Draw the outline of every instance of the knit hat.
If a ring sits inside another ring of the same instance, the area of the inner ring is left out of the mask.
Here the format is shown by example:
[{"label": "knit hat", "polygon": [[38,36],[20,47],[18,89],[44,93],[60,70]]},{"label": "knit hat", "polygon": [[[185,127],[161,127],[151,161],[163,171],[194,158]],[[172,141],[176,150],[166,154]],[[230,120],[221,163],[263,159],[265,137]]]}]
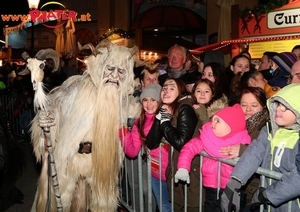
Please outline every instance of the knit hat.
[{"label": "knit hat", "polygon": [[154,99],[159,102],[161,101],[160,95],[161,91],[161,86],[159,84],[155,84],[151,83],[152,84],[147,85],[143,90],[140,96],[140,101],[142,102],[143,99],[147,97],[150,97]]},{"label": "knit hat", "polygon": [[297,56],[294,54],[290,52],[283,52],[274,56],[272,59],[279,67],[281,69],[287,73],[290,74],[291,72],[291,68],[293,64],[297,61]]},{"label": "knit hat", "polygon": [[230,130],[230,132],[226,135],[221,138],[226,139],[230,137],[241,131],[246,130],[246,123],[244,113],[240,105],[238,104],[236,104],[231,107],[232,106],[228,106],[220,110],[213,116],[212,121],[214,117],[214,116],[218,116],[220,118],[229,126]]}]

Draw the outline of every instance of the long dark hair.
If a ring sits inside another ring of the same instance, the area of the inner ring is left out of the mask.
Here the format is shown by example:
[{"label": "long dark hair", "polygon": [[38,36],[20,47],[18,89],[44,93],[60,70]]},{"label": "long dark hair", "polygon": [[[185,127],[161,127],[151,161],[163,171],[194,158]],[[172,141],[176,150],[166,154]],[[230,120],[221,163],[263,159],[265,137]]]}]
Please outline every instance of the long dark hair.
[{"label": "long dark hair", "polygon": [[[178,109],[179,105],[178,103],[181,98],[188,94],[188,91],[187,91],[185,83],[180,79],[176,78],[167,78],[165,81],[161,92],[163,92],[163,88],[167,81],[174,80],[176,84],[178,89],[178,93],[179,93],[175,100],[168,106],[172,109],[174,115],[174,112]],[[163,103],[160,104],[163,105]]]},{"label": "long dark hair", "polygon": [[[146,113],[144,109],[142,107],[141,111],[137,125],[138,130],[144,151],[144,155],[147,156],[148,156],[148,151],[146,143],[146,136],[144,132],[145,120]],[[158,107],[156,112],[154,113],[156,114],[158,113],[159,107]],[[143,159],[145,160],[148,158],[143,156]],[[153,118],[154,120],[154,117]]]},{"label": "long dark hair", "polygon": [[215,81],[214,83],[215,87],[215,91],[214,98],[217,99],[221,98],[223,94],[223,93],[227,95],[228,95],[229,89],[228,81],[227,77],[225,73],[224,67],[220,64],[215,62],[212,62],[207,64],[204,66],[204,70],[206,67],[210,67],[212,70]]},{"label": "long dark hair", "polygon": [[204,105],[207,107],[209,107],[213,101],[215,94],[215,87],[214,83],[207,79],[200,79],[196,81],[192,89],[192,97],[195,105],[196,103],[197,105],[197,100],[194,94],[197,86],[201,83],[203,83],[207,84],[210,88],[212,92],[212,99],[206,104]]},{"label": "long dark hair", "polygon": [[257,76],[258,76],[260,72],[259,72],[255,70],[250,70],[247,72],[243,73],[243,75],[241,77],[240,82],[241,88],[245,88],[249,86],[248,84],[250,79],[255,79],[256,77]]}]

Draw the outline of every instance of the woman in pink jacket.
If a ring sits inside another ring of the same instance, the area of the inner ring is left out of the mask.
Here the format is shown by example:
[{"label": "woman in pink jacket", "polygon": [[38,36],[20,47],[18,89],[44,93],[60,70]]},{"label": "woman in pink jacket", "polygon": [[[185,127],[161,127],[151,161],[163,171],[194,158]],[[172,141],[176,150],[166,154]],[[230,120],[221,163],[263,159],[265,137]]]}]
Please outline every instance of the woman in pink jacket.
[{"label": "woman in pink jacket", "polygon": [[[239,144],[250,144],[251,139],[246,129],[246,123],[242,109],[238,103],[231,107],[226,107],[217,112],[212,118],[212,121],[205,123],[200,131],[200,136],[192,139],[182,148],[180,152],[177,166],[178,170],[175,176],[175,183],[179,180],[185,181],[189,184],[189,173],[191,166],[191,162],[194,156],[199,154],[202,151],[204,151],[213,157],[221,158],[225,158],[229,156],[231,152],[228,152],[228,156],[221,155],[219,152],[220,148],[224,146]],[[203,186],[205,187],[206,197],[204,205],[204,211],[208,212],[221,211],[220,205],[220,201],[217,197],[221,195],[226,185],[230,178],[230,175],[234,167],[223,163],[221,165],[221,174],[220,191],[218,194],[218,162],[214,160],[204,157],[202,166]]]},{"label": "woman in pink jacket", "polygon": [[[141,149],[144,148],[144,154],[147,156],[144,158],[148,158],[148,154],[150,154],[151,158],[152,187],[156,201],[158,205],[162,204],[162,208],[166,209],[162,211],[170,211],[171,205],[168,199],[168,195],[164,195],[164,192],[168,192],[167,187],[165,174],[168,163],[168,151],[169,145],[166,144],[162,145],[161,152],[160,156],[160,147],[149,151],[145,143],[146,137],[155,119],[156,112],[158,111],[159,105],[161,101],[160,94],[161,90],[161,86],[158,84],[148,84],[143,90],[140,96],[140,100],[142,104],[142,109],[140,117],[136,120],[130,133],[128,130],[124,137],[124,141],[123,145],[125,154],[129,157],[133,158],[137,156]],[[160,204],[160,199],[159,192],[154,192],[159,190],[159,188],[154,188],[155,185],[159,185],[159,183],[153,183],[162,180],[162,187],[163,193],[162,197],[162,201]],[[161,175],[160,173],[160,169],[159,165],[161,161]]]}]

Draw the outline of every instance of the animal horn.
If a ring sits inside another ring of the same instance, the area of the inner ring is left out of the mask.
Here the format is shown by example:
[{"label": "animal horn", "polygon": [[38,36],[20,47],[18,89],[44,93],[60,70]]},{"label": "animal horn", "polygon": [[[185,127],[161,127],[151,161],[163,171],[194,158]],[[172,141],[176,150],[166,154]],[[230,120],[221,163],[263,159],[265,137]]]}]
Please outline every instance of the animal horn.
[{"label": "animal horn", "polygon": [[24,60],[26,61],[30,58],[31,58],[29,54],[27,52],[23,52],[21,55]]},{"label": "animal horn", "polygon": [[78,42],[78,47],[79,51],[84,51],[82,50],[90,49],[93,55],[96,56],[98,53],[97,49],[90,43],[86,44],[83,46]]},{"label": "animal horn", "polygon": [[143,66],[144,65],[148,64],[148,63],[142,60],[140,60],[139,48],[137,46],[133,46],[135,47],[132,47],[130,53],[131,51],[131,55],[134,60],[135,64],[135,67]]},{"label": "animal horn", "polygon": [[80,42],[77,42],[78,47],[79,51],[83,50],[82,45],[81,46]]},{"label": "animal horn", "polygon": [[159,64],[160,63],[157,63],[153,64],[148,64],[144,65],[147,66],[150,70],[154,70]]},{"label": "animal horn", "polygon": [[108,39],[103,39],[96,47],[96,49],[101,48],[107,48],[108,51],[110,51],[110,49],[112,42]]},{"label": "animal horn", "polygon": [[26,65],[26,68],[18,73],[18,75],[25,75],[30,74],[30,72],[27,67]]},{"label": "animal horn", "polygon": [[50,48],[46,49],[43,49],[37,52],[37,54],[35,56],[36,59],[42,60],[46,60],[48,58],[54,59],[53,60],[55,64],[55,66],[53,70],[51,71],[53,72],[57,71],[59,67],[60,63],[60,59],[59,56],[56,51]]}]

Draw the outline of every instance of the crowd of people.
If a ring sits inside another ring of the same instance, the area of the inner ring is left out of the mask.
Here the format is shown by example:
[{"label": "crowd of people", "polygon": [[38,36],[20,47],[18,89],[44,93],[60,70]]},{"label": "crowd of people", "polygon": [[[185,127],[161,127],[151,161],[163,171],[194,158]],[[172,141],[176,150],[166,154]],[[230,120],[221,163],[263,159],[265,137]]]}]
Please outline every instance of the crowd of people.
[{"label": "crowd of people", "polygon": [[[224,55],[218,51],[209,51],[196,58],[184,47],[176,44],[169,49],[166,63],[155,66],[150,69],[145,66],[140,77],[141,85],[138,94],[142,109],[132,128],[124,130],[125,135],[120,135],[127,159],[135,160],[139,152],[142,148],[145,158],[151,157],[152,191],[159,211],[171,211],[171,200],[175,211],[184,211],[185,203],[184,195],[187,191],[187,211],[199,211],[199,195],[205,196],[204,203],[204,211],[258,211],[260,205],[271,208],[271,211],[287,211],[289,206],[294,211],[300,211],[297,201],[300,196],[300,191],[295,185],[300,176],[298,172],[300,165],[300,156],[298,152],[300,123],[300,103],[297,96],[300,89],[300,62],[298,57],[300,46],[296,46],[291,52],[265,52],[257,65],[253,65],[250,53],[245,50],[232,59],[227,67],[224,63]],[[199,161],[199,154],[202,150],[206,151],[210,156],[229,159],[239,157],[240,159],[235,167],[222,163],[220,185],[218,185],[217,172],[218,166],[216,161],[208,158],[203,160],[202,167]],[[282,173],[281,181],[267,179],[263,188],[260,183],[259,176],[255,172],[259,166]],[[204,186],[205,193],[200,194],[199,186]],[[203,178],[203,185],[199,185],[200,173]],[[189,184],[185,192],[184,188],[185,182]],[[159,180],[161,184],[161,192],[159,192]],[[171,189],[174,195],[171,199]]]},{"label": "crowd of people", "polygon": [[[187,191],[187,208],[190,212],[199,211],[199,196],[204,195],[204,211],[230,211],[240,209],[244,211],[257,211],[260,205],[268,205],[272,211],[287,211],[289,201],[293,211],[300,211],[297,201],[300,191],[295,185],[300,178],[300,154],[298,150],[300,123],[300,102],[298,97],[300,90],[300,46],[295,46],[291,52],[264,52],[257,66],[253,65],[251,55],[245,51],[234,57],[226,67],[224,56],[220,51],[208,51],[195,58],[185,47],[176,44],[169,49],[166,57],[153,64],[134,70],[139,85],[131,97],[138,99],[140,114],[132,118],[120,128],[120,137],[126,157],[124,162],[131,171],[127,172],[129,186],[136,191],[131,191],[131,200],[136,211],[141,207],[138,193],[139,187],[137,166],[139,152],[143,155],[142,172],[147,173],[146,160],[151,157],[151,178],[143,179],[143,196],[152,192],[152,209],[165,212],[172,211],[172,203],[175,211],[183,211],[185,206],[184,196]],[[33,93],[30,75],[21,75],[26,66],[6,63],[0,73],[0,84],[1,94],[16,98],[13,115],[20,118],[20,125],[26,134],[29,134],[30,121],[33,116]],[[59,71],[51,73],[52,61],[47,59],[46,64],[44,82],[48,91],[61,84],[69,77],[84,72],[85,65],[77,66],[78,62],[70,55],[65,55],[61,60]],[[218,186],[217,171],[217,162],[206,157],[200,165],[199,154],[202,150],[206,151],[211,157],[230,158],[241,157],[236,166],[222,164],[221,181]],[[255,172],[259,166],[282,173],[281,181],[267,179],[265,187],[261,187],[258,176]],[[200,195],[199,189],[202,185],[206,191]],[[175,196],[171,204],[171,186]],[[148,206],[149,199],[145,198],[145,211]],[[203,178],[203,185],[199,183],[200,173]],[[147,187],[149,179],[151,179],[151,188]],[[241,201],[234,202],[237,195]],[[189,184],[185,192],[185,183]]]}]

